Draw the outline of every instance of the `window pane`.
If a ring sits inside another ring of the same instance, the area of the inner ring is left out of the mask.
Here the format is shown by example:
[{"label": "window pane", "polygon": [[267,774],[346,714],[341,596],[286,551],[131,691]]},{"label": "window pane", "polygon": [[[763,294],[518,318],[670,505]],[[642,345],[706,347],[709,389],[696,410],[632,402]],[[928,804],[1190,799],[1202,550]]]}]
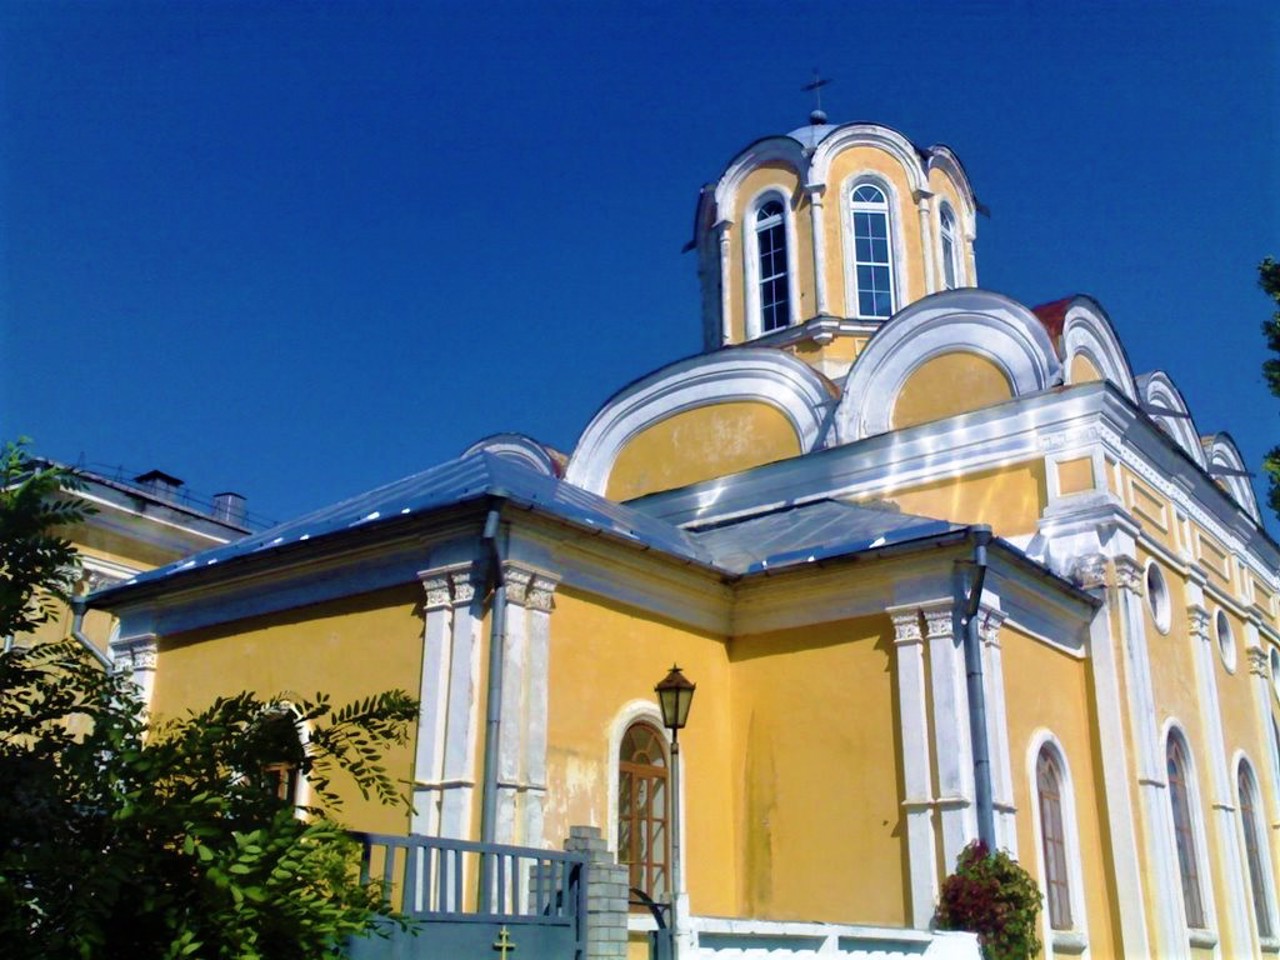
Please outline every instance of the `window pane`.
[{"label": "window pane", "polygon": [[664,866],[669,858],[667,831],[669,796],[664,740],[654,727],[646,723],[636,723],[623,736],[619,759],[619,798],[617,831],[619,860],[630,864],[630,884],[656,898],[665,894],[666,884]]},{"label": "window pane", "polygon": [[1271,937],[1273,929],[1270,908],[1266,890],[1255,800],[1256,793],[1251,770],[1243,764],[1240,768],[1238,785],[1246,848],[1246,856],[1255,915],[1259,936]]},{"label": "window pane", "polygon": [[1199,928],[1205,925],[1198,876],[1195,846],[1188,795],[1185,778],[1186,765],[1178,742],[1170,738],[1167,755],[1170,800],[1174,824],[1176,844],[1187,922],[1189,926]]}]

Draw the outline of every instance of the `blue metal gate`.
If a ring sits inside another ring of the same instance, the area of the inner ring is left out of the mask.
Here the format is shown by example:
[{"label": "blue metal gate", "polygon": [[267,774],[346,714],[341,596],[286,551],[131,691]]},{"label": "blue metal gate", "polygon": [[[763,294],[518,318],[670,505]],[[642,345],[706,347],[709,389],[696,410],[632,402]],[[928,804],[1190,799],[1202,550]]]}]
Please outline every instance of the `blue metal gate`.
[{"label": "blue metal gate", "polygon": [[413,922],[408,932],[387,924],[377,935],[352,939],[350,949],[351,960],[457,960],[497,958],[501,960],[582,960],[586,952],[586,855],[431,837],[356,834],[363,844],[361,881],[379,884],[390,905]]}]

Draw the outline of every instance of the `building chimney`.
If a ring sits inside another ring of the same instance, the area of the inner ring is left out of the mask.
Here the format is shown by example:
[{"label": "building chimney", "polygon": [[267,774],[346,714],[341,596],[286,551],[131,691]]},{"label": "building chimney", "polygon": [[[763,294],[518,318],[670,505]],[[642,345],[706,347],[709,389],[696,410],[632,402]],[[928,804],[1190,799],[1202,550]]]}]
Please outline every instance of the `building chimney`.
[{"label": "building chimney", "polygon": [[220,522],[235,526],[243,526],[246,519],[246,499],[243,495],[233,492],[223,492],[215,495],[213,501],[213,516]]},{"label": "building chimney", "polygon": [[176,503],[179,498],[179,489],[184,485],[182,480],[159,470],[152,470],[134,478],[135,483],[158,499],[171,503]]}]

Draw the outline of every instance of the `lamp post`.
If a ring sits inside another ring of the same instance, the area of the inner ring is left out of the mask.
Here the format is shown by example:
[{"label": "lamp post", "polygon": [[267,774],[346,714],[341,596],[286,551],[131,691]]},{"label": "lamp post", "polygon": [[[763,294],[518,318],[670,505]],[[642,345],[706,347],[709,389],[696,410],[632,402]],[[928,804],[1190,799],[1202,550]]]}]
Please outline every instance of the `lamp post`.
[{"label": "lamp post", "polygon": [[685,678],[679,667],[674,664],[669,674],[653,688],[658,697],[664,725],[670,732],[672,740],[671,757],[671,834],[672,847],[669,884],[670,888],[671,927],[675,942],[679,943],[679,927],[677,907],[683,888],[680,851],[681,843],[680,816],[680,774],[678,732],[686,725],[689,710],[696,685]]}]

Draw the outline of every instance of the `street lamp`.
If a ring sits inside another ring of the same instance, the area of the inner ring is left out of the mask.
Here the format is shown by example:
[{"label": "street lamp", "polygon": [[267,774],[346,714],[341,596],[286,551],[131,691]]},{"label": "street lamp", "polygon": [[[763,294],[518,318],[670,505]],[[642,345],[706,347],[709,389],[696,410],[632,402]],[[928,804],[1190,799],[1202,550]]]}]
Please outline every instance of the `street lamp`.
[{"label": "street lamp", "polygon": [[696,685],[685,678],[679,667],[674,664],[669,674],[653,688],[658,697],[664,725],[671,733],[672,742],[671,755],[671,832],[672,848],[670,886],[671,928],[676,940],[673,946],[678,956],[679,930],[677,907],[683,888],[680,854],[681,833],[680,828],[680,775],[678,733],[686,724],[689,710]]}]

